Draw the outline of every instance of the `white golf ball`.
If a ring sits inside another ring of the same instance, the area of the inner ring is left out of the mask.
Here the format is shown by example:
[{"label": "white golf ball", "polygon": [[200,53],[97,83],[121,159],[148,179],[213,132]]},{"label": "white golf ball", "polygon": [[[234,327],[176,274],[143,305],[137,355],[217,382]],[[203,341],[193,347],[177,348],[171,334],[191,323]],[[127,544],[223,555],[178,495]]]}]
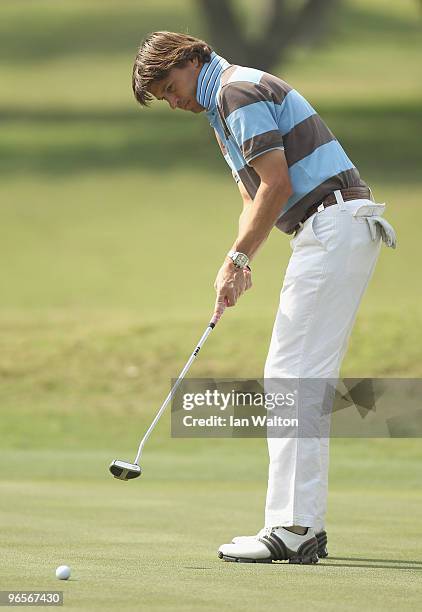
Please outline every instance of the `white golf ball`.
[{"label": "white golf ball", "polygon": [[62,565],[56,568],[56,577],[61,580],[67,580],[70,576],[71,572],[70,568],[66,565]]}]

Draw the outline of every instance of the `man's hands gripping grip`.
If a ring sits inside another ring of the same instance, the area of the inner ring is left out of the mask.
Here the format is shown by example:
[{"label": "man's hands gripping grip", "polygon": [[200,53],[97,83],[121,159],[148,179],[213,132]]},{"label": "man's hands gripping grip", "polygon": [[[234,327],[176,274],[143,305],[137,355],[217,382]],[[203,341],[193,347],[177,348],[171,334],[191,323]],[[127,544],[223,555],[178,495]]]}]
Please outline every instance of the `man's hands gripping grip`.
[{"label": "man's hands gripping grip", "polygon": [[226,306],[230,307],[234,306],[239,298],[244,292],[252,287],[251,271],[249,268],[237,269],[231,259],[227,258],[218,272],[214,285],[217,294],[215,306],[215,316],[220,317]]}]

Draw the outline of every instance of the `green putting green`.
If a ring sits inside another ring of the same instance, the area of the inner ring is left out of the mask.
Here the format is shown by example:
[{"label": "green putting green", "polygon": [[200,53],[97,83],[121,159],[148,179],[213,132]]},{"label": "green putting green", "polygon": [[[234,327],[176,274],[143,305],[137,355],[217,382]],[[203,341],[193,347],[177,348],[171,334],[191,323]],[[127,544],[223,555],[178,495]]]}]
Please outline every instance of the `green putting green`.
[{"label": "green putting green", "polygon": [[[153,441],[142,462],[145,471],[139,480],[125,483],[112,478],[107,469],[113,452],[42,450],[35,451],[13,450],[0,453],[1,465],[9,467],[9,474],[4,472],[0,485],[0,528],[2,548],[1,589],[63,589],[66,610],[216,610],[228,606],[234,610],[279,609],[281,594],[284,608],[296,610],[416,610],[422,594],[422,558],[418,536],[422,528],[420,506],[422,499],[419,468],[422,452],[420,441],[382,440],[333,440],[328,521],[329,557],[315,566],[233,564],[220,561],[216,554],[218,546],[236,535],[255,533],[262,525],[262,508],[265,492],[265,441],[191,441],[171,440],[164,451]],[[73,571],[69,582],[56,580],[54,572],[57,565],[68,564]]]}]

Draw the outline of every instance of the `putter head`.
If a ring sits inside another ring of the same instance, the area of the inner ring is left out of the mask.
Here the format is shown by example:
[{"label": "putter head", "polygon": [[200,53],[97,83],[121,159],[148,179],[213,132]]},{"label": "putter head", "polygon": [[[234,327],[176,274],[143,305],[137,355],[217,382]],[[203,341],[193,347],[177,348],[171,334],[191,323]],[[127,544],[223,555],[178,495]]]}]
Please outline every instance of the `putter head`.
[{"label": "putter head", "polygon": [[116,459],[110,465],[109,469],[113,476],[118,479],[127,481],[128,480],[136,478],[141,475],[141,470],[140,466]]}]

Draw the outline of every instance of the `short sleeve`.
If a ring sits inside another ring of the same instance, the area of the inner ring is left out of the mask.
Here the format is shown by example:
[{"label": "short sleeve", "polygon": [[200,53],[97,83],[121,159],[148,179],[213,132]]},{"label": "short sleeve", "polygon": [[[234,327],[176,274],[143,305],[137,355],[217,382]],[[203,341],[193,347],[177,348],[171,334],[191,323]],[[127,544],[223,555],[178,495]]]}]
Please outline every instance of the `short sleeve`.
[{"label": "short sleeve", "polygon": [[259,83],[245,82],[232,82],[223,87],[220,94],[220,101],[223,117],[230,133],[236,142],[243,156],[247,163],[262,154],[274,149],[284,149],[282,135],[277,122],[277,110],[270,91]]}]

